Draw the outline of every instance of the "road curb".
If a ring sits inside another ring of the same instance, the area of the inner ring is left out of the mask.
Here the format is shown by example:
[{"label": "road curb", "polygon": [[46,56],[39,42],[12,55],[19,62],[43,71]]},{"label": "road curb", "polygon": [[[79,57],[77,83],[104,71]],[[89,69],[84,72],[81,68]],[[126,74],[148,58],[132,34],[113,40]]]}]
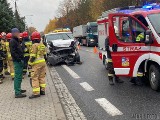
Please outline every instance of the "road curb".
[{"label": "road curb", "polygon": [[68,89],[64,83],[63,82],[59,75],[54,67],[50,68],[49,68],[52,79],[53,82],[57,91],[57,93],[59,97],[61,103],[64,111],[67,118],[67,120],[87,120],[85,116],[79,107],[76,103],[76,102],[70,93]]},{"label": "road curb", "polygon": [[[59,98],[55,87],[54,84],[55,83],[53,83],[52,87],[53,88],[49,90],[51,90],[52,98],[54,98],[53,102],[55,109],[57,120],[66,120],[66,117],[62,106]],[[47,78],[51,79],[52,83],[53,82],[52,78],[49,68],[47,66],[47,73],[48,71],[49,75],[47,75]]]}]

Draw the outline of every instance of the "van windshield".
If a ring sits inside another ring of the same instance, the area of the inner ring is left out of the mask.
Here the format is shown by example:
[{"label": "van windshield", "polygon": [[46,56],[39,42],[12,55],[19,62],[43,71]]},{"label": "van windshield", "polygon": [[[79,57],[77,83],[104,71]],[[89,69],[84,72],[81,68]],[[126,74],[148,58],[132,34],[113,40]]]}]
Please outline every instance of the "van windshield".
[{"label": "van windshield", "polygon": [[59,33],[57,34],[50,34],[46,35],[46,38],[47,42],[55,40],[62,40],[60,39],[65,40],[73,39],[73,37],[72,33]]},{"label": "van windshield", "polygon": [[158,34],[160,34],[160,13],[155,13],[157,14],[152,14],[148,15],[148,17],[151,23]]}]

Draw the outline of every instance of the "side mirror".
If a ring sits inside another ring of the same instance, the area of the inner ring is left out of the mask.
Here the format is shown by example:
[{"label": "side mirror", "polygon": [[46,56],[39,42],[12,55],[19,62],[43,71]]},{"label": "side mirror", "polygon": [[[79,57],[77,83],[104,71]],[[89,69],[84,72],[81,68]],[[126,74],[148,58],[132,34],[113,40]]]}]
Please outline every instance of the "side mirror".
[{"label": "side mirror", "polygon": [[150,30],[146,30],[145,35],[145,43],[148,44],[152,44],[153,42],[152,31]]}]

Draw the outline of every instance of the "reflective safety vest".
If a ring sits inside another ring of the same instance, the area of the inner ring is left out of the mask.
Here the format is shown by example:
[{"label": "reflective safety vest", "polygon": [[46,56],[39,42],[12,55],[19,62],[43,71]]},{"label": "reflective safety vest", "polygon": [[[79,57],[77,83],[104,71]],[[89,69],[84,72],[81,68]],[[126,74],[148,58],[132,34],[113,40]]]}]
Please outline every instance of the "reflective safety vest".
[{"label": "reflective safety vest", "polygon": [[24,53],[24,57],[29,56],[30,56],[32,44],[32,41],[29,41],[24,43],[25,45]]},{"label": "reflective safety vest", "polygon": [[29,65],[33,65],[38,64],[44,62],[45,62],[44,55],[46,55],[46,48],[44,44],[42,43],[34,43],[32,46],[30,57],[30,60],[33,56],[35,59],[35,61],[31,63],[29,60]]},{"label": "reflective safety vest", "polygon": [[10,50],[9,43],[10,42],[5,42],[6,44],[5,43],[6,48],[7,56],[8,59],[12,59]]},{"label": "reflective safety vest", "polygon": [[6,47],[6,40],[2,39],[1,42],[2,48],[5,53],[7,52]]},{"label": "reflective safety vest", "polygon": [[6,46],[7,58],[11,60],[12,60],[11,52],[9,46],[9,42],[6,42]]},{"label": "reflective safety vest", "polygon": [[144,33],[141,33],[137,36],[136,41],[136,42],[140,42],[144,40]]},{"label": "reflective safety vest", "polygon": [[3,49],[1,41],[0,44],[0,60],[1,60],[5,59],[3,57]]}]

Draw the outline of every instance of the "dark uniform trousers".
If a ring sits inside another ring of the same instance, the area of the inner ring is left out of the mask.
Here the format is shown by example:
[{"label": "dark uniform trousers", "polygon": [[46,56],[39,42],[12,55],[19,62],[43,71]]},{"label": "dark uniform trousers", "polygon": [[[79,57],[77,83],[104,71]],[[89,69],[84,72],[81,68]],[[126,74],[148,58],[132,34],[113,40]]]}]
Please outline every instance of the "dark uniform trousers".
[{"label": "dark uniform trousers", "polygon": [[0,42],[0,80],[4,79],[3,78],[3,73],[4,61],[4,57],[5,57],[2,45]]},{"label": "dark uniform trousers", "polygon": [[24,56],[24,64],[23,73],[26,74],[28,69],[28,63],[30,56],[29,58],[29,54],[28,56]]},{"label": "dark uniform trousers", "polygon": [[3,60],[1,58],[0,63],[0,78],[2,81],[3,75]]},{"label": "dark uniform trousers", "polygon": [[112,56],[111,58],[111,53],[108,49],[107,51],[107,62],[108,72],[108,76],[109,80],[113,80],[113,78],[115,74],[115,73],[113,65]]}]

